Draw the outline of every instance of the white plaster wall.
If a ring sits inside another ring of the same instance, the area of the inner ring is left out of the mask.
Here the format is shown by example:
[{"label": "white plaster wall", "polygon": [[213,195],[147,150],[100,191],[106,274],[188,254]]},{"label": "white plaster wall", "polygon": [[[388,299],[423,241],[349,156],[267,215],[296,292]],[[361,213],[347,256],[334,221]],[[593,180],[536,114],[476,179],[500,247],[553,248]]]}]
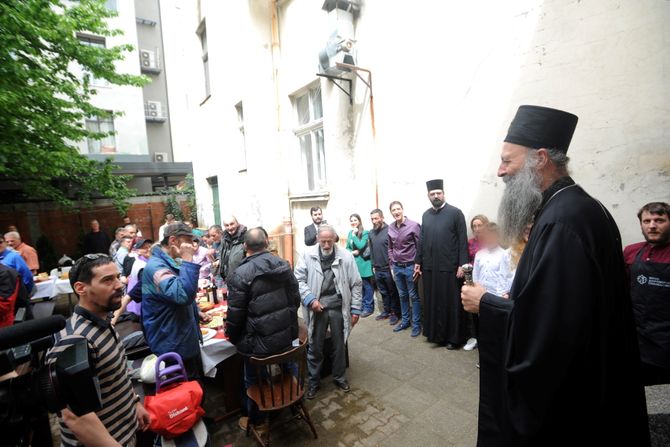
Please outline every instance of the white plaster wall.
[{"label": "white plaster wall", "polygon": [[[123,112],[122,116],[114,117],[114,125],[116,133],[116,152],[122,154],[147,155],[148,150],[142,91],[140,87],[124,86],[117,86],[106,83],[96,85],[97,93],[91,100],[92,104],[103,109]],[[140,75],[139,54],[137,48],[137,37],[134,2],[129,0],[117,1],[118,16],[110,19],[108,25],[110,29],[119,29],[123,31],[123,35],[106,37],[106,44],[108,48],[113,46],[130,43],[135,47],[133,51],[125,53],[125,58],[116,64],[117,72]],[[81,153],[88,154],[86,140],[79,143]]]},{"label": "white plaster wall", "polygon": [[[418,220],[427,206],[424,181],[443,176],[448,200],[461,208],[468,218],[482,212],[494,218],[503,185],[495,176],[501,142],[518,105],[526,103],[563,108],[581,117],[570,152],[574,178],[611,210],[620,225],[625,243],[639,239],[635,211],[650,200],[670,200],[670,153],[668,146],[668,79],[670,2],[650,0],[630,2],[537,0],[456,2],[367,0],[356,24],[359,66],[372,70],[377,138],[371,136],[369,93],[363,83],[356,81],[354,106],[329,81],[321,80],[322,89],[329,200],[321,203],[328,219],[345,235],[350,212],[359,212],[367,223],[368,212],[375,207],[375,166],[377,171],[380,207],[387,211],[390,200],[402,200],[408,217]],[[167,4],[181,5],[171,22],[172,30],[184,26],[183,39],[165,27],[177,50],[166,39],[166,64],[171,51],[182,51],[180,76],[169,66],[168,77],[176,160],[193,160],[202,217],[210,224],[211,197],[204,177],[219,175],[222,213],[235,212],[245,224],[277,225],[292,212],[288,202],[290,179],[296,176],[298,143],[293,133],[295,121],[289,95],[316,79],[317,51],[324,46],[329,29],[321,1],[289,0],[281,3],[279,18],[281,49],[274,53],[275,82],[273,64],[269,2],[249,0],[202,1],[202,9],[207,18],[213,96],[201,107],[197,92],[202,86],[192,67],[199,67],[199,43],[195,40],[196,56],[191,55],[197,19],[183,19],[196,14],[196,0],[165,0]],[[249,171],[239,174],[233,148],[239,139],[234,104],[244,101]],[[293,207],[293,221],[300,240],[303,226],[310,222],[307,201]],[[180,96],[185,112],[176,111]]]}]

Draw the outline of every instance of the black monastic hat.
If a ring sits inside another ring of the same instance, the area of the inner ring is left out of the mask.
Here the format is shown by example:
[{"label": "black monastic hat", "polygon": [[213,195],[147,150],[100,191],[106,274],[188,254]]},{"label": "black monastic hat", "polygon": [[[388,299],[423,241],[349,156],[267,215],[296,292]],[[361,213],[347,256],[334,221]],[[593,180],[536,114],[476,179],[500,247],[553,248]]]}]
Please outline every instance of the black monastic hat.
[{"label": "black monastic hat", "polygon": [[518,110],[510,126],[504,141],[510,143],[524,146],[535,149],[545,148],[558,150],[566,154],[577,124],[578,119],[576,115],[560,110],[545,107],[529,105],[521,105]]},{"label": "black monastic hat", "polygon": [[443,190],[443,180],[441,179],[435,179],[426,182],[427,189],[428,191],[435,190]]}]

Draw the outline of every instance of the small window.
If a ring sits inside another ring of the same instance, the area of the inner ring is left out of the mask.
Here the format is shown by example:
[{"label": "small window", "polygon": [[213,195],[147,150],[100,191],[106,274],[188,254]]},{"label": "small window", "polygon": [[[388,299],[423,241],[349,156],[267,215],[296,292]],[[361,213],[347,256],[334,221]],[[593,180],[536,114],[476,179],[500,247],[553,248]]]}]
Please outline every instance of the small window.
[{"label": "small window", "polygon": [[301,172],[303,173],[302,188],[310,192],[324,189],[326,185],[326,165],[323,126],[323,114],[320,84],[316,84],[293,98],[298,126],[294,131],[299,143],[300,150]]},{"label": "small window", "polygon": [[205,90],[205,98],[209,97],[211,93],[210,88],[210,76],[209,71],[208,50],[207,35],[206,24],[204,20],[198,28],[197,33],[199,37],[201,42],[203,67],[204,74]]},{"label": "small window", "polygon": [[106,42],[105,37],[78,33],[77,36],[78,40],[83,44],[89,46],[104,48],[106,47]]},{"label": "small window", "polygon": [[240,133],[240,140],[239,144],[240,152],[240,167],[239,172],[243,172],[247,170],[246,140],[245,135],[244,114],[243,103],[239,102],[235,107],[237,115],[238,123],[238,129]]},{"label": "small window", "polygon": [[112,132],[112,134],[99,139],[87,138],[88,153],[93,154],[99,154],[116,153],[116,147],[114,131],[114,121],[110,110],[108,115],[103,117],[97,116],[91,116],[86,119],[86,127],[88,131],[100,133]]}]

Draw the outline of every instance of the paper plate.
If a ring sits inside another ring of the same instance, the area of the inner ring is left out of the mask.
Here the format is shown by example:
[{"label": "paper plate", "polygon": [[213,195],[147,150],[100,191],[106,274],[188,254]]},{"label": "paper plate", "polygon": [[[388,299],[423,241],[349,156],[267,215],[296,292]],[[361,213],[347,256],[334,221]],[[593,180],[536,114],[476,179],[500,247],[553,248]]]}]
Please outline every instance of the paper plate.
[{"label": "paper plate", "polygon": [[209,340],[215,336],[216,334],[216,330],[208,328],[201,328],[202,338],[203,338],[203,342]]}]

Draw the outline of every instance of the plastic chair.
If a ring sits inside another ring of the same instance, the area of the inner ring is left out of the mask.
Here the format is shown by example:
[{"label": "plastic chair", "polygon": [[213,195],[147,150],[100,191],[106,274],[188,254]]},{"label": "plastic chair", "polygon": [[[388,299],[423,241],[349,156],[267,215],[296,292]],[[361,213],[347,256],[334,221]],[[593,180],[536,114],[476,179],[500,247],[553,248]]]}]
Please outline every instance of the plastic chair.
[{"label": "plastic chair", "polygon": [[[306,343],[301,343],[300,345],[284,353],[265,358],[250,357],[249,362],[251,367],[255,368],[257,383],[250,386],[247,390],[247,396],[255,402],[260,412],[269,412],[291,407],[295,419],[303,419],[309,426],[315,439],[319,439],[315,427],[303,402],[306,384]],[[270,422],[268,421],[267,431],[265,441],[262,435],[250,422],[247,426],[247,436],[253,433],[255,438],[261,445],[270,446]]]}]

